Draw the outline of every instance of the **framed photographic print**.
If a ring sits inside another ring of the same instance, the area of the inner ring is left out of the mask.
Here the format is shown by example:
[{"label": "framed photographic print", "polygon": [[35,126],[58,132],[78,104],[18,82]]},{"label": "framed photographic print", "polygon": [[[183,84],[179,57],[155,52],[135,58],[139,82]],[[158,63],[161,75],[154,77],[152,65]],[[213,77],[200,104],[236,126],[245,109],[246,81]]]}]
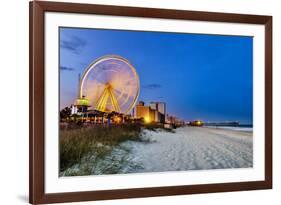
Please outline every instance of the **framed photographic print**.
[{"label": "framed photographic print", "polygon": [[272,185],[272,17],[268,16],[143,8],[33,1],[30,5],[30,203],[49,203],[189,194],[261,189],[270,189]]}]

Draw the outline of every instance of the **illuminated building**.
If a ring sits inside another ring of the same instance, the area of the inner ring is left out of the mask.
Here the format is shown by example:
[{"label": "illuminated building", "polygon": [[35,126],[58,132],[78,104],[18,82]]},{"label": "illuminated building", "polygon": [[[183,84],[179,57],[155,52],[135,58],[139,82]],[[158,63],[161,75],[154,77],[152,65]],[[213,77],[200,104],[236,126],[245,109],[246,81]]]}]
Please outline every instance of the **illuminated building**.
[{"label": "illuminated building", "polygon": [[189,125],[192,126],[199,126],[200,127],[204,125],[203,121],[199,120],[197,120],[189,122]]},{"label": "illuminated building", "polygon": [[87,113],[86,112],[88,111],[88,107],[90,107],[89,105],[89,101],[85,96],[81,96],[83,97],[81,98],[76,99],[75,104],[71,106],[71,114]]},{"label": "illuminated building", "polygon": [[166,123],[173,125],[176,127],[179,127],[184,125],[185,123],[184,121],[174,116],[168,115],[167,115],[166,119]]},{"label": "illuminated building", "polygon": [[149,122],[160,123],[164,124],[165,122],[166,108],[166,104],[163,102],[152,102],[147,106],[144,105],[146,104],[142,101],[140,101],[136,106],[134,112],[134,116],[137,118],[143,118],[145,122]]},{"label": "illuminated building", "polygon": [[135,110],[135,117],[138,118],[143,118],[145,123],[155,122],[155,110],[151,109],[151,107],[149,106],[145,106],[144,102],[142,101],[140,101],[139,104],[136,105]]},{"label": "illuminated building", "polygon": [[71,112],[72,116],[74,114],[82,114],[87,112],[88,111],[88,107],[90,107],[89,102],[89,100],[84,96],[80,96],[79,90],[80,82],[80,73],[78,76],[78,95],[76,100],[75,101],[74,105],[71,105]]},{"label": "illuminated building", "polygon": [[166,115],[166,103],[162,102],[151,102],[150,105],[151,108],[158,111],[160,113],[164,115]]},{"label": "illuminated building", "polygon": [[151,102],[150,104],[150,108],[156,111],[155,114],[155,120],[156,122],[165,123],[166,109],[166,103],[162,102]]}]

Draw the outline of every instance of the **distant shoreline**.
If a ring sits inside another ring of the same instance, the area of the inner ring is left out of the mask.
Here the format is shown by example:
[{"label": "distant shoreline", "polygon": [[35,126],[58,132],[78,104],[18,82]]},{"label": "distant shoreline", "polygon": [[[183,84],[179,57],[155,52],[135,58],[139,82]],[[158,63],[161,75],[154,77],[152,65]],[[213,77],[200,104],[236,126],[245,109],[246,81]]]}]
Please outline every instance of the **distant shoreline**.
[{"label": "distant shoreline", "polygon": [[203,126],[206,128],[220,129],[225,130],[237,131],[246,132],[253,132],[253,126],[242,126],[244,125],[240,126],[211,126],[207,125],[209,126]]}]

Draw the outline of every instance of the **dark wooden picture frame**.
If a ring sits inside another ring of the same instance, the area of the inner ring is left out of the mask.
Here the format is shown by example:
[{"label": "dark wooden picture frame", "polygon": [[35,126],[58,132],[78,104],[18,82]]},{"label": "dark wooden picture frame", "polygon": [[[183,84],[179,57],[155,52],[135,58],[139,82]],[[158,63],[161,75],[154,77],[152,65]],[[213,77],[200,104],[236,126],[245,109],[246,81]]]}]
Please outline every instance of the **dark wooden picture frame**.
[{"label": "dark wooden picture frame", "polygon": [[[29,202],[35,204],[46,203],[67,202],[127,198],[160,196],[205,193],[234,191],[264,189],[268,189],[272,188],[272,17],[269,16],[232,14],[192,11],[127,7],[69,3],[47,2],[41,2],[35,1],[30,3],[29,7],[30,11],[30,32],[29,36],[30,48],[30,90],[30,106],[30,121],[29,158],[30,162],[29,169]],[[45,97],[44,84],[44,15],[47,11],[54,12],[62,12],[84,14],[92,14],[103,15],[152,18],[189,20],[219,22],[254,24],[259,24],[265,26],[265,106],[265,143],[264,147],[265,151],[265,181],[258,181],[194,185],[143,188],[80,192],[62,193],[46,194],[44,188],[44,124],[44,99]]]}]

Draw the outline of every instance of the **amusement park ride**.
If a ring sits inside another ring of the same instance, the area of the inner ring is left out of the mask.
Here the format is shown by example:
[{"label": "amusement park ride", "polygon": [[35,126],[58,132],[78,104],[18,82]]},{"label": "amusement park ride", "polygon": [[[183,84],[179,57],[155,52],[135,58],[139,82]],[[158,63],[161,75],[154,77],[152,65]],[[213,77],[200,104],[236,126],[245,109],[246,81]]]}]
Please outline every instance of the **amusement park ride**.
[{"label": "amusement park ride", "polygon": [[[135,106],[139,96],[140,88],[140,84],[138,75],[135,69],[129,61],[117,55],[108,55],[97,59],[90,64],[85,70],[81,78],[79,77],[79,84],[78,97],[74,105],[72,105],[71,114],[71,120],[83,122],[104,123],[110,124],[112,122],[119,124],[125,122],[139,122],[148,124],[156,123],[164,125],[166,122],[166,104],[163,102],[151,102],[151,104],[147,106],[139,104]],[[167,123],[179,124],[179,120],[170,117]],[[135,111],[133,115],[132,111],[134,107],[135,107]]]},{"label": "amusement park ride", "polygon": [[116,98],[114,93],[114,89],[112,88],[111,84],[106,84],[106,85],[103,91],[101,96],[99,98],[97,102],[96,109],[101,111],[105,111],[109,109],[107,109],[108,100],[109,98],[113,109],[111,110],[120,113],[120,107],[118,102]]},{"label": "amusement park ride", "polygon": [[139,94],[139,78],[134,67],[129,63],[129,61],[119,56],[113,55],[107,55],[109,56],[104,56],[96,60],[88,66],[88,67],[84,72],[80,80],[79,85],[79,95],[74,106],[75,106],[74,113],[81,112],[87,112],[88,107],[92,107],[96,111],[107,113],[111,113],[113,112],[125,114],[130,114],[137,101]]}]

